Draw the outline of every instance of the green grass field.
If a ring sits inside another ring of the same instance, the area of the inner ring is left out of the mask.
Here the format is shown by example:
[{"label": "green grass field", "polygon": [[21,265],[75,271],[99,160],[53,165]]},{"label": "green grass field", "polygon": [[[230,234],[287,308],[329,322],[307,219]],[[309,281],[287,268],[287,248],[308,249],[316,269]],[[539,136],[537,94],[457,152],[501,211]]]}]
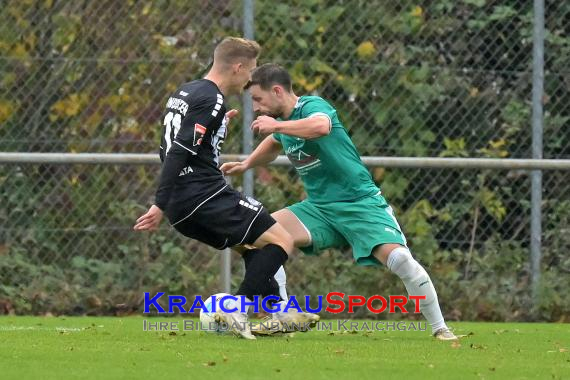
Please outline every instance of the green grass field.
[{"label": "green grass field", "polygon": [[[176,333],[143,331],[143,317],[112,318],[68,317],[0,317],[0,379],[129,379],[156,378],[223,379],[334,379],[390,379],[464,379],[570,379],[570,326],[566,324],[479,323],[451,323],[457,334],[469,335],[456,343],[434,341],[427,332],[382,331],[350,333],[315,331],[247,341],[228,335],[191,331],[180,331]],[[172,318],[156,318],[151,321],[180,321]]]}]

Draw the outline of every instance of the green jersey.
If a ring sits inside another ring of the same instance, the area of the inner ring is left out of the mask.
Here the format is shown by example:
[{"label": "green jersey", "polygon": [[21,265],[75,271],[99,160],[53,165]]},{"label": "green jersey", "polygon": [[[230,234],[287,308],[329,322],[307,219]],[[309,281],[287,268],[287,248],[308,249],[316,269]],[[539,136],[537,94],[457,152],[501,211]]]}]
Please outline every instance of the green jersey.
[{"label": "green jersey", "polygon": [[291,115],[287,120],[297,120],[317,116],[325,116],[330,119],[332,127],[329,135],[314,139],[304,139],[280,133],[274,133],[273,137],[281,143],[286,154],[296,169],[303,182],[309,201],[316,203],[324,203],[348,201],[353,201],[368,196],[372,196],[378,193],[379,189],[375,184],[368,170],[362,162],[358,153],[347,132],[339,119],[336,111],[328,102],[317,96],[301,96],[298,101]]}]

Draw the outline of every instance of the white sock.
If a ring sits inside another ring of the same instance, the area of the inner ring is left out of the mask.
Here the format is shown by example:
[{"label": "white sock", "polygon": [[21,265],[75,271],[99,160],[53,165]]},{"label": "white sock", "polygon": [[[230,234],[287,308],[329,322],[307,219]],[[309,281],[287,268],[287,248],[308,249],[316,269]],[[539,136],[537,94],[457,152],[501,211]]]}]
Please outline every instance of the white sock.
[{"label": "white sock", "polygon": [[447,327],[444,320],[438,301],[437,294],[429,276],[425,270],[412,256],[409,250],[403,246],[395,249],[389,254],[387,262],[387,267],[401,278],[409,295],[425,295],[426,299],[420,301],[420,310],[430,325],[433,333],[442,328]]},{"label": "white sock", "polygon": [[282,265],[275,274],[274,277],[277,282],[279,286],[279,294],[283,301],[287,301],[288,300],[288,296],[286,288],[286,274]]}]

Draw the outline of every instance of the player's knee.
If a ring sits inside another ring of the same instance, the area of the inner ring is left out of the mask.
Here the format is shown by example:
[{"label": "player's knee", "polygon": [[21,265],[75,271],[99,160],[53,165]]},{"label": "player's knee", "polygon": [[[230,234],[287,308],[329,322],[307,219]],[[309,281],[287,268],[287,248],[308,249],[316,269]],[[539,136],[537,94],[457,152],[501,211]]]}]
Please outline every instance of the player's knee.
[{"label": "player's knee", "polygon": [[413,258],[409,250],[404,247],[400,247],[393,250],[389,255],[387,263],[388,268],[402,279],[409,293],[413,295],[426,295],[425,299],[421,301],[421,306],[426,306],[438,300],[429,275],[423,266]]},{"label": "player's knee", "polygon": [[399,276],[406,275],[412,267],[412,262],[413,258],[408,248],[403,247],[399,247],[392,250],[389,254],[387,260],[387,266],[389,270],[390,270]]},{"label": "player's knee", "polygon": [[391,271],[399,276],[403,280],[418,280],[428,273],[425,270],[412,256],[408,248],[404,247],[398,247],[391,251],[387,260],[387,266]]}]

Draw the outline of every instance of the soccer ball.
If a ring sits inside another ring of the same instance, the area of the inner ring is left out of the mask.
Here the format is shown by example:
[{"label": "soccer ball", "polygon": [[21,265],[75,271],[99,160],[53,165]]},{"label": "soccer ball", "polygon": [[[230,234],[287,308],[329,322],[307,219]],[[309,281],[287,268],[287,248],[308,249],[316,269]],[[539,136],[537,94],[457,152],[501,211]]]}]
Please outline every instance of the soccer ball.
[{"label": "soccer ball", "polygon": [[[220,315],[224,314],[220,307],[220,303],[221,299],[225,296],[230,296],[230,294],[224,293],[218,293],[209,297],[204,303],[204,308],[200,312],[200,316],[201,328],[203,331],[214,332],[222,332],[220,324],[216,321],[215,316],[216,314]],[[224,308],[230,308],[231,299],[224,299]],[[214,295],[216,298],[216,312],[213,312],[213,305],[212,305]]]}]

